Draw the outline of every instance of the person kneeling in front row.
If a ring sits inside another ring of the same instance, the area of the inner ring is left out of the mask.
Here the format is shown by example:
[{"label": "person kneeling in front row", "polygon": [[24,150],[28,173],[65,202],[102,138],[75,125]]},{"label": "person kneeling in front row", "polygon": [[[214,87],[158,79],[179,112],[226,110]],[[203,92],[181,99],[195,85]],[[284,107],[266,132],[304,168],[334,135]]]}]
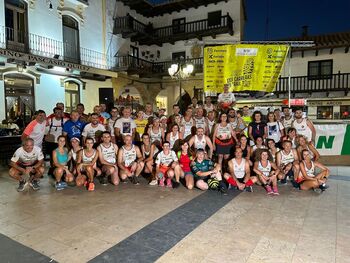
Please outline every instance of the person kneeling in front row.
[{"label": "person kneeling in front row", "polygon": [[241,148],[237,147],[236,149],[235,147],[235,158],[231,159],[228,163],[229,169],[229,173],[224,173],[224,177],[229,184],[235,187],[240,190],[244,190],[249,192],[253,192],[252,185],[257,182],[257,178],[255,176],[251,178],[250,172],[249,161],[248,161],[244,158],[243,157],[243,152]]},{"label": "person kneeling in front row", "polygon": [[18,192],[23,192],[28,182],[34,190],[40,190],[39,179],[43,176],[44,170],[43,164],[44,158],[43,154],[41,150],[38,146],[34,146],[34,140],[30,138],[26,138],[23,142],[23,147],[18,148],[11,159],[9,174],[11,177],[19,181],[19,185],[17,189]]},{"label": "person kneeling in front row", "polygon": [[[204,158],[205,157],[205,153],[204,149],[198,149],[196,153],[196,158],[191,164],[191,168],[195,177],[195,185],[201,190],[213,189],[217,189],[226,195],[227,192],[227,188],[225,184],[222,180],[220,165],[216,164],[212,161]],[[210,183],[217,181],[217,183],[212,184]],[[212,185],[212,187],[209,186]]]},{"label": "person kneeling in front row", "polygon": [[[317,161],[313,161],[310,153],[308,149],[304,149],[301,153],[302,162],[300,162],[300,171],[299,175],[293,184],[297,188],[304,190],[315,189],[319,188],[323,191],[329,187],[325,184],[330,173],[328,168],[321,163]],[[322,171],[317,174],[315,172],[315,168],[318,168]]]}]

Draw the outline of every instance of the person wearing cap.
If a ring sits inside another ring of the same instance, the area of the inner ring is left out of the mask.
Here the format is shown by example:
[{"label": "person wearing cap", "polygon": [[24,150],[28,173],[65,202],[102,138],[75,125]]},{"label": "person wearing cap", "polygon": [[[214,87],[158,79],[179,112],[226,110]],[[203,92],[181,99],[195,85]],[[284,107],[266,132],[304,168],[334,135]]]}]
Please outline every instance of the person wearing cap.
[{"label": "person wearing cap", "polygon": [[77,175],[77,171],[76,167],[77,161],[77,155],[82,149],[82,147],[80,145],[80,139],[76,137],[72,137],[70,140],[70,142],[71,148],[69,153],[71,157],[70,163],[69,166],[71,173],[75,176]]},{"label": "person wearing cap", "polygon": [[174,178],[175,174],[174,170],[175,168],[178,164],[178,159],[175,152],[174,151],[170,149],[170,144],[167,140],[163,144],[163,150],[159,153],[158,154],[155,162],[156,164],[156,175],[159,181],[159,186],[165,187],[164,186],[166,181],[166,187],[172,188],[172,178]]},{"label": "person wearing cap", "polygon": [[218,108],[225,112],[230,108],[235,106],[236,105],[236,101],[235,96],[232,92],[229,92],[229,86],[228,84],[224,84],[224,88],[223,86],[224,92],[218,95]]},{"label": "person wearing cap", "polygon": [[168,121],[167,117],[163,115],[164,116],[159,117],[160,119],[160,126],[163,130],[165,134],[166,133],[168,129],[168,124],[167,126]]}]

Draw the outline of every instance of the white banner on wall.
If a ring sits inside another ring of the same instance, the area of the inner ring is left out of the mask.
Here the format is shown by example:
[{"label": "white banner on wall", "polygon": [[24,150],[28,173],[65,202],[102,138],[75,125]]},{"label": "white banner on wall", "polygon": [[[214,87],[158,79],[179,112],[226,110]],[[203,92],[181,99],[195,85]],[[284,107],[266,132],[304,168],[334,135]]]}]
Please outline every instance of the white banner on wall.
[{"label": "white banner on wall", "polygon": [[341,155],[343,147],[345,140],[345,136],[347,125],[345,124],[315,124],[316,132],[316,140],[315,145],[321,156],[324,155]]}]

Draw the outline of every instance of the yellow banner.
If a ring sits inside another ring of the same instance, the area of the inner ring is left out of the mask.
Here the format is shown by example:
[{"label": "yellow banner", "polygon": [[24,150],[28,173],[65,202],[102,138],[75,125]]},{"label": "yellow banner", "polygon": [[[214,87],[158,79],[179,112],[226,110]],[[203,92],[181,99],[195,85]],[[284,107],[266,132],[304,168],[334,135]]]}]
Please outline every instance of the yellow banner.
[{"label": "yellow banner", "polygon": [[229,84],[230,90],[234,92],[245,91],[258,91],[273,92],[288,53],[289,46],[285,45],[236,44],[238,45],[227,45],[204,48],[204,91],[208,93],[219,93],[223,92],[223,86],[225,83]]}]

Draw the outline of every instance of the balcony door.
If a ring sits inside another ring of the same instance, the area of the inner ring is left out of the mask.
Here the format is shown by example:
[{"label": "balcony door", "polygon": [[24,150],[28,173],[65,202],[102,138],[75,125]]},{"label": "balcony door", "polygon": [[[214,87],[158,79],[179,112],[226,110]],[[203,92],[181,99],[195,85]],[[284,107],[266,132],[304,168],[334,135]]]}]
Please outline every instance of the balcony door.
[{"label": "balcony door", "polygon": [[185,28],[186,18],[181,18],[177,19],[174,19],[172,20],[173,34],[183,33],[185,32]]},{"label": "balcony door", "polygon": [[80,62],[80,55],[79,34],[79,23],[75,19],[70,16],[65,15],[62,17],[63,25],[63,40],[64,60],[66,61],[79,64]]},{"label": "balcony door", "polygon": [[6,44],[7,48],[13,50],[22,52],[26,52],[27,34],[27,5],[25,1],[19,0],[5,0],[5,16],[6,38]]}]

